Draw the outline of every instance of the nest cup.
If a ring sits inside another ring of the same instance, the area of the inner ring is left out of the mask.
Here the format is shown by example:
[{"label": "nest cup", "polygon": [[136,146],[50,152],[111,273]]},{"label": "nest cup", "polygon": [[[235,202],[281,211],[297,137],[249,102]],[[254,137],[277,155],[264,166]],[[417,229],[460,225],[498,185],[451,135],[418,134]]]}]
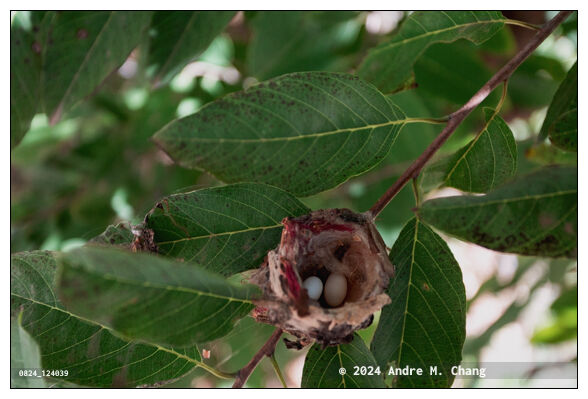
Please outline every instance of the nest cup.
[{"label": "nest cup", "polygon": [[[375,227],[370,214],[359,214],[346,209],[326,209],[312,212],[301,217],[284,219],[281,241],[277,248],[269,252],[265,261],[250,280],[262,288],[265,297],[257,302],[252,315],[259,321],[275,325],[299,338],[289,346],[300,348],[315,341],[324,346],[350,342],[354,331],[369,326],[374,318],[372,314],[390,302],[390,298],[384,293],[395,270],[388,258],[385,245]],[[345,298],[341,304],[335,307],[329,306],[322,295],[318,300],[310,299],[302,283],[311,276],[316,276],[324,283],[332,273],[341,273],[347,281],[347,290]]]}]

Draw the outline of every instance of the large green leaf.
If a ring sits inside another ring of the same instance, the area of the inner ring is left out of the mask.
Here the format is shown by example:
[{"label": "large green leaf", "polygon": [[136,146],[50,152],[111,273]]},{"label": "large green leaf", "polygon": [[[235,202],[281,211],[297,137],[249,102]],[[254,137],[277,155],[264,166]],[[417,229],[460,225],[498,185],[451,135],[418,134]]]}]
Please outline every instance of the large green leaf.
[{"label": "large green leaf", "polygon": [[475,138],[449,158],[444,180],[444,184],[464,191],[481,193],[492,189],[508,180],[514,176],[517,168],[517,151],[515,139],[510,129],[504,120],[491,108],[484,108],[486,124]]},{"label": "large green leaf", "polygon": [[66,307],[75,313],[99,322],[119,332],[127,338],[140,339],[161,344],[182,346],[209,341],[224,335],[231,330],[235,321],[244,316],[253,308],[251,297],[258,292],[255,286],[231,284],[218,275],[203,270],[193,265],[186,265],[144,253],[133,253],[116,249],[100,247],[86,247],[65,254],[59,259],[60,271],[58,280],[59,296]]},{"label": "large green leaf", "polygon": [[528,255],[558,257],[562,256],[573,257],[577,256],[577,169],[573,167],[562,167],[555,166],[540,169],[535,172],[518,178],[482,196],[455,196],[430,200],[425,202],[418,211],[419,216],[424,221],[447,233],[493,250]]},{"label": "large green leaf", "polygon": [[352,177],[368,171],[385,157],[406,120],[402,112],[374,88],[351,75],[321,72],[310,72],[285,75],[230,95],[209,104],[195,114],[172,122],[154,136],[154,141],[182,166],[205,169],[225,182],[253,181],[271,184],[287,190],[298,196],[305,196],[334,187]]},{"label": "large green leaf", "polygon": [[[10,145],[11,149],[19,143],[29,129],[31,121],[37,110],[39,99],[39,84],[41,69],[41,45],[43,34],[40,28],[39,21],[28,19],[20,12],[16,16],[11,26],[10,43]],[[34,15],[40,19],[41,15]]]},{"label": "large green leaf", "polygon": [[[303,370],[301,388],[384,388],[384,377],[386,370],[378,369],[374,358],[359,335],[354,334],[353,341],[348,344],[342,344],[322,349],[320,345],[314,344],[307,353]],[[363,366],[366,370],[360,370]]]},{"label": "large green leaf", "polygon": [[357,20],[353,20],[357,13],[345,11],[312,12],[292,11],[263,11],[256,13],[251,22],[253,34],[247,55],[247,72],[259,79],[263,80],[287,73],[301,71],[314,71],[319,70],[342,71],[342,67],[349,67],[338,53],[351,44],[357,39],[362,24]]},{"label": "large green leaf", "polygon": [[294,217],[309,213],[309,209],[285,191],[264,184],[242,183],[220,187],[204,189],[173,195],[162,199],[146,218],[146,225],[154,231],[154,237],[160,253],[190,262],[195,262],[205,268],[225,275],[229,275],[258,267],[264,256],[279,243],[282,227],[281,220],[286,217]]},{"label": "large green leaf", "polygon": [[41,350],[42,368],[52,370],[68,370],[68,376],[55,378],[86,386],[135,386],[143,384],[153,384],[178,378],[196,366],[203,366],[197,346],[183,349],[178,349],[124,340],[106,326],[79,316],[66,310],[57,298],[55,287],[56,262],[53,254],[45,251],[28,252],[11,255],[11,313],[15,316],[22,312],[22,326],[38,343]]},{"label": "large green leaf", "polygon": [[542,127],[539,135],[544,138],[548,135],[552,143],[556,146],[565,150],[577,152],[578,146],[577,130],[578,126],[577,114],[578,100],[578,80],[577,61],[570,70],[555,94],[548,110]]},{"label": "large green leaf", "polygon": [[91,94],[94,90],[109,74],[123,63],[138,43],[142,35],[145,34],[151,18],[151,12],[105,11],[80,12],[64,11],[54,13],[48,29],[49,33],[43,49],[43,66],[41,80],[45,112],[49,115],[52,121],[57,121],[61,115],[83,98]]},{"label": "large green leaf", "polygon": [[[371,346],[371,350],[379,364],[397,368],[412,367],[419,367],[423,369],[423,375],[394,376],[393,385],[400,387],[450,387],[455,377],[450,373],[451,367],[459,364],[461,360],[461,353],[465,337],[465,326],[466,306],[465,289],[460,268],[445,242],[427,226],[413,217],[403,228],[390,253],[390,258],[396,269],[396,274],[391,281],[386,293],[392,298],[392,303],[384,307]],[[437,367],[438,374],[432,373],[430,367]]]},{"label": "large green leaf", "polygon": [[385,93],[393,92],[403,87],[406,81],[410,78],[414,64],[427,47],[434,43],[443,42],[451,42],[463,38],[470,40],[476,44],[480,44],[491,37],[502,28],[505,19],[499,11],[420,11],[412,14],[405,20],[398,31],[388,40],[368,52],[358,71],[359,76],[375,85]]},{"label": "large green leaf", "polygon": [[[10,342],[11,342],[10,348],[11,388],[42,388],[46,386],[41,373],[41,357],[39,347],[33,338],[22,327],[20,317],[11,318]],[[31,372],[32,375],[21,375],[21,373]]]},{"label": "large green leaf", "polygon": [[224,28],[236,12],[224,11],[194,11],[190,12],[180,11],[155,11],[151,26],[153,36],[149,46],[149,63],[155,65],[155,69],[158,80],[165,82],[184,67],[188,63],[200,55],[209,45],[212,41]]}]

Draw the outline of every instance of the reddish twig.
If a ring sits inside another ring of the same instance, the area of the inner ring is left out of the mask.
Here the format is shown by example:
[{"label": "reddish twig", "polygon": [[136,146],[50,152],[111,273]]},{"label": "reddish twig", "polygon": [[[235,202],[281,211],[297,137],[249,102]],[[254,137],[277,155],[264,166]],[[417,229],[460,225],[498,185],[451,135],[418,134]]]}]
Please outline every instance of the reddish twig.
[{"label": "reddish twig", "polygon": [[435,153],[452,134],[463,120],[499,85],[508,79],[512,74],[521,64],[555,29],[559,25],[573,12],[571,11],[560,11],[553,19],[546,23],[524,47],[505,65],[477,92],[473,96],[468,102],[455,112],[450,115],[447,125],[443,130],[425,150],[405,171],[377,202],[371,207],[369,211],[374,219],[404,186],[408,182],[412,179],[417,177],[423,168]]},{"label": "reddish twig", "polygon": [[241,388],[245,383],[253,371],[265,355],[269,357],[273,355],[276,346],[283,331],[279,328],[277,328],[267,341],[254,356],[249,362],[249,363],[237,372],[237,376],[232,388]]}]

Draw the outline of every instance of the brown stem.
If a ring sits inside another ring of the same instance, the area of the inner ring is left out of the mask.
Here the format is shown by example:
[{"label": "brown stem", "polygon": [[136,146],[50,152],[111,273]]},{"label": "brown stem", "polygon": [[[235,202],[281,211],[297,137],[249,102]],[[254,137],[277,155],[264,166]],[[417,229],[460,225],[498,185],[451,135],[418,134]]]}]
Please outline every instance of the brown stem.
[{"label": "brown stem", "polygon": [[267,341],[254,356],[249,362],[249,363],[237,372],[237,377],[232,387],[235,388],[241,388],[245,383],[253,371],[264,356],[271,356],[274,352],[276,346],[283,331],[279,328],[277,328]]},{"label": "brown stem", "polygon": [[477,92],[473,96],[468,102],[459,109],[450,115],[447,125],[443,130],[425,150],[405,171],[375,204],[370,208],[369,212],[374,219],[386,206],[404,186],[408,182],[412,179],[418,176],[422,169],[435,153],[451,135],[465,118],[500,84],[508,79],[512,74],[520,65],[555,29],[559,25],[573,12],[571,11],[560,11],[553,19],[546,23],[524,47],[505,65]]}]

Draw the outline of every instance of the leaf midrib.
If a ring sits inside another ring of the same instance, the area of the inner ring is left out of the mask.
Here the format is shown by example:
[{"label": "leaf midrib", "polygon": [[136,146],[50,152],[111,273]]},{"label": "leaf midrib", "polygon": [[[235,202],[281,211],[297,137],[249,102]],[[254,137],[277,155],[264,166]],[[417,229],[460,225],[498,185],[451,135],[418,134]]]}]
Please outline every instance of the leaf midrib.
[{"label": "leaf midrib", "polygon": [[[164,285],[148,282],[147,281],[141,282],[123,278],[109,273],[101,273],[97,270],[79,269],[81,268],[70,267],[74,270],[81,270],[84,272],[102,279],[116,282],[120,284],[127,284],[131,286],[153,288],[175,292],[173,291],[189,293],[202,296],[206,296],[214,298],[226,300],[230,302],[252,303],[252,301],[248,299],[237,298],[203,291],[198,289],[179,286]],[[233,287],[232,288],[238,289],[242,287]]]},{"label": "leaf midrib", "polygon": [[[577,194],[577,188],[572,190],[568,190],[560,191],[552,193],[543,194],[521,197],[516,197],[504,199],[495,200],[484,202],[481,201],[470,204],[463,204],[455,206],[449,207],[442,206],[442,207],[437,206],[433,209],[439,211],[443,210],[456,209],[470,208],[475,207],[482,207],[488,205],[500,204],[514,202],[518,201],[535,200],[552,197],[569,195],[570,194]],[[470,197],[473,198],[484,198],[482,197]],[[448,198],[453,198],[451,197],[445,197]]]},{"label": "leaf midrib", "polygon": [[413,286],[412,281],[412,274],[414,263],[416,246],[418,235],[418,226],[419,224],[418,219],[415,219],[415,231],[413,237],[413,243],[411,253],[411,257],[409,274],[408,279],[408,285],[406,301],[402,319],[403,324],[402,329],[399,346],[398,361],[399,368],[401,365],[401,360],[402,350],[404,342],[404,337],[406,324],[408,313],[408,308],[410,293],[410,288]]},{"label": "leaf midrib", "polygon": [[264,230],[272,229],[282,227],[282,224],[275,224],[277,225],[255,227],[241,230],[230,231],[218,233],[213,233],[205,235],[195,236],[178,239],[177,240],[161,241],[156,244],[160,245],[169,244],[174,244],[179,242],[188,241],[192,241],[202,239],[228,235],[239,234],[245,233],[253,231]]},{"label": "leaf midrib", "polygon": [[[212,138],[190,137],[180,137],[180,140],[184,140],[207,143],[223,143],[227,142],[242,143],[257,143],[270,142],[291,141],[307,139],[311,139],[349,132],[353,132],[365,130],[369,130],[394,125],[401,125],[412,122],[411,118],[405,118],[377,124],[372,124],[358,127],[338,129],[330,131],[321,132],[295,136],[262,138],[247,139],[231,138]],[[161,140],[160,134],[166,131],[162,131],[155,136],[155,140]]]},{"label": "leaf midrib", "polygon": [[475,25],[491,24],[498,23],[504,23],[508,20],[504,19],[497,19],[495,20],[486,20],[467,23],[466,24],[456,25],[450,27],[427,32],[407,39],[390,43],[388,45],[373,49],[371,55],[375,54],[382,51],[395,47],[398,45],[403,45],[412,41],[418,40],[429,36],[443,33],[448,31],[455,30]]},{"label": "leaf midrib", "polygon": [[[487,133],[489,137],[491,136],[488,130],[491,122],[495,119],[498,114],[497,109],[495,111],[486,123],[483,128],[470,143],[467,148],[464,152],[455,163],[452,169],[448,172],[444,182],[447,183],[457,168],[461,163],[467,156],[478,141],[484,133]],[[470,188],[472,179],[470,177]],[[493,148],[492,150],[493,154],[494,154]],[[492,141],[490,138],[490,143]],[[495,167],[493,169],[495,172]]]}]

